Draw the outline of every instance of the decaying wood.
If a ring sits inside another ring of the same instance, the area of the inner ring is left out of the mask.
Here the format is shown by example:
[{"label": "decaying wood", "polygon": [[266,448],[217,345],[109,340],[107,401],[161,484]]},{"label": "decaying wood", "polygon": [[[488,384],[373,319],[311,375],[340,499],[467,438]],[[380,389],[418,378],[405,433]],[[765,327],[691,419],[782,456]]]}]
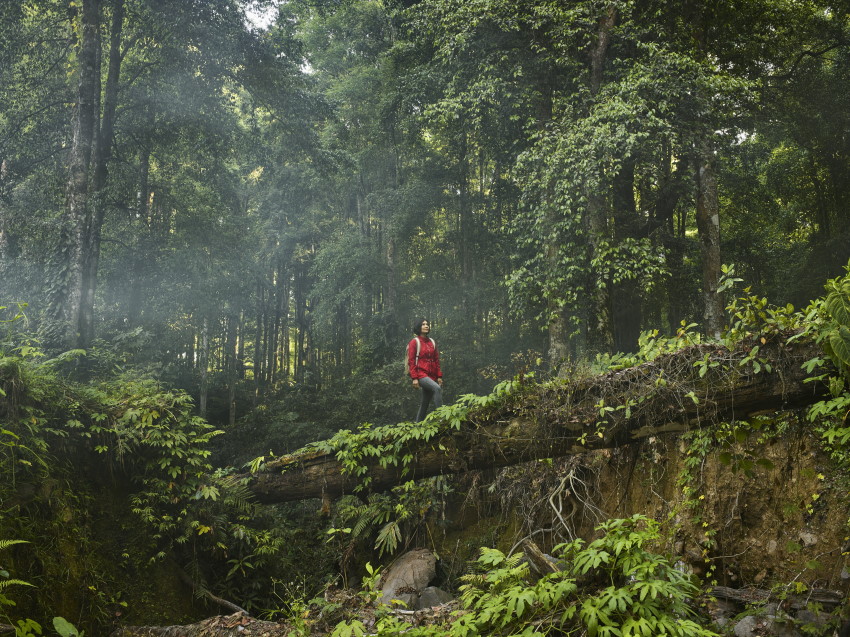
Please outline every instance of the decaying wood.
[{"label": "decaying wood", "polygon": [[[498,408],[483,408],[470,414],[459,430],[449,429],[440,437],[409,444],[405,451],[414,457],[404,472],[400,466],[382,467],[377,459],[365,459],[371,490],[384,490],[403,481],[472,470],[501,467],[533,460],[620,446],[650,436],[749,417],[756,413],[801,407],[814,403],[827,393],[823,382],[804,382],[809,375],[800,365],[821,353],[815,342],[802,340],[788,344],[785,338],[774,337],[774,341],[757,341],[730,351],[717,344],[696,345],[662,356],[646,364],[590,378],[555,385],[527,387]],[[362,478],[344,474],[334,454],[315,451],[275,460],[248,478],[250,488],[260,502],[272,503],[351,493]],[[757,346],[758,370],[750,358]]]},{"label": "decaying wood", "polygon": [[266,637],[285,637],[292,632],[292,627],[285,624],[281,624],[254,619],[243,612],[238,612],[228,616],[216,616],[194,624],[177,626],[127,626],[119,628],[111,633],[111,637]]},{"label": "decaying wood", "polygon": [[538,575],[543,576],[558,572],[562,569],[559,566],[545,555],[541,550],[536,543],[529,539],[525,539],[522,543],[523,552],[531,567]]},{"label": "decaying wood", "polygon": [[776,592],[762,589],[735,589],[723,586],[716,586],[709,589],[709,594],[717,598],[736,602],[743,605],[752,604],[763,604],[773,600],[782,601],[791,609],[798,610],[804,609],[813,603],[819,604],[830,610],[838,606],[845,597],[844,592],[819,588],[812,588],[801,594],[788,595],[783,597],[778,596]]}]

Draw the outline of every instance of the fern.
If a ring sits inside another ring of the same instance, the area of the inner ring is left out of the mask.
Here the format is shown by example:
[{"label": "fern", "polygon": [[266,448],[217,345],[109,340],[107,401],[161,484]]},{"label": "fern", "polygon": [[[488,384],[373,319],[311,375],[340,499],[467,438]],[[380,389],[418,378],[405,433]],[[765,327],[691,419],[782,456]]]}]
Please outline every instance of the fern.
[{"label": "fern", "polygon": [[0,540],[0,551],[4,550],[11,546],[18,544],[29,543],[28,541],[24,540]]},{"label": "fern", "polygon": [[0,581],[0,592],[12,585],[27,586],[34,586],[30,583],[22,580],[16,579],[5,579]]}]

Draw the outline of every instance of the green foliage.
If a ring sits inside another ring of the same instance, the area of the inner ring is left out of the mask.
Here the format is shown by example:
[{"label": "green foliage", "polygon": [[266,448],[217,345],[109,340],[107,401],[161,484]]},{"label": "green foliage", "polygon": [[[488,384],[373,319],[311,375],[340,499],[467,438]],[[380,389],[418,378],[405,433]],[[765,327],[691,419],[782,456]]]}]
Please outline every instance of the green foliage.
[{"label": "green foliage", "polygon": [[[409,545],[411,540],[435,505],[451,492],[450,482],[441,476],[425,480],[409,481],[393,488],[389,493],[369,494],[365,502],[352,496],[342,498],[337,506],[333,528],[327,533],[341,540],[341,546],[352,546],[360,540],[374,538],[374,547],[379,557],[386,553],[392,556],[402,544]],[[349,550],[342,550],[342,554],[350,554]]]},{"label": "green foliage", "polygon": [[[291,524],[258,510],[244,486],[228,477],[226,472],[214,472],[210,460],[212,439],[221,433],[196,415],[194,403],[186,393],[164,390],[157,382],[128,373],[105,382],[77,383],[58,375],[54,362],[29,351],[26,355],[0,357],[0,385],[7,389],[4,425],[0,430],[0,442],[6,451],[0,469],[0,500],[15,503],[17,483],[68,484],[65,505],[81,535],[67,540],[82,553],[68,555],[63,559],[84,560],[93,534],[82,521],[88,514],[75,517],[75,506],[85,507],[85,492],[106,482],[126,495],[114,523],[122,537],[131,526],[136,540],[132,550],[120,547],[121,554],[111,556],[115,563],[144,565],[147,561],[182,555],[186,562],[204,559],[195,572],[201,580],[208,574],[219,594],[226,590],[248,607],[264,603],[265,569],[294,557]],[[104,582],[102,572],[86,572],[90,622],[106,609],[127,604],[110,590],[114,582]],[[35,546],[32,560],[51,563],[59,557],[42,555],[38,526],[52,523],[41,519],[41,510],[53,510],[56,506],[38,507],[38,494],[32,506],[20,503],[16,520],[28,530]],[[75,534],[73,525],[57,535]],[[200,580],[198,589],[207,590]]]},{"label": "green foliage", "polygon": [[826,294],[822,300],[815,302],[814,307],[817,312],[818,323],[817,327],[816,338],[827,354],[846,376],[850,378],[850,264],[846,268],[849,274],[830,280],[826,285]]},{"label": "green foliage", "polygon": [[699,326],[695,323],[688,323],[682,320],[673,337],[663,335],[658,329],[649,330],[641,333],[638,340],[638,350],[633,354],[597,354],[594,363],[591,367],[591,371],[595,373],[602,373],[624,369],[654,360],[664,354],[669,354],[690,346],[700,344],[703,340],[703,336],[695,329]]},{"label": "green foliage", "polygon": [[[7,589],[14,586],[19,587],[31,587],[33,585],[25,581],[11,577],[9,572],[0,565],[0,618],[8,618],[9,607],[13,607],[17,604],[7,594]],[[40,634],[42,629],[38,623],[29,619],[18,621],[18,626],[16,630],[16,635],[28,635],[33,633]],[[0,552],[11,546],[28,543],[23,540],[0,540]]]},{"label": "green foliage", "polygon": [[[845,448],[850,439],[850,424],[847,419],[850,414],[850,393],[847,388],[850,377],[850,352],[847,348],[850,343],[850,264],[846,275],[828,281],[826,285],[826,295],[812,303],[807,314],[809,324],[806,333],[811,335],[819,343],[825,354],[840,372],[839,376],[814,375],[811,380],[827,382],[830,392],[830,397],[809,407],[807,418],[817,426],[834,459],[846,466],[850,463],[850,455]],[[818,358],[807,362],[805,367],[809,374],[822,367],[825,361]]]},{"label": "green foliage", "polygon": [[84,637],[85,631],[79,632],[75,626],[62,617],[53,617],[53,625],[57,633],[62,637]]},{"label": "green foliage", "polygon": [[317,450],[324,453],[333,454],[340,463],[344,472],[357,477],[363,476],[356,489],[361,490],[368,486],[370,479],[367,475],[367,462],[376,462],[382,467],[394,466],[402,468],[402,477],[408,473],[413,456],[405,447],[410,443],[419,441],[432,442],[439,448],[445,450],[440,441],[440,436],[453,430],[458,430],[472,412],[496,407],[509,400],[518,400],[525,382],[521,379],[499,383],[490,394],[483,396],[468,394],[462,396],[453,404],[434,410],[426,419],[419,423],[402,422],[396,425],[377,427],[369,423],[361,424],[356,431],[342,430],[329,439],[312,443],[293,455],[310,454]]},{"label": "green foliage", "polygon": [[[15,606],[15,602],[4,594],[4,590],[10,586],[34,586],[27,582],[9,577],[9,573],[0,567],[0,617],[8,618],[5,607]],[[33,619],[18,619],[15,628],[15,637],[25,637],[42,634],[42,626]],[[53,625],[60,637],[84,637],[85,631],[79,632],[75,626],[62,617],[53,617]],[[25,544],[29,542],[21,540],[0,540],[0,551],[17,544]]]},{"label": "green foliage", "polygon": [[[587,544],[580,540],[560,545],[553,551],[562,570],[533,581],[528,564],[521,561],[521,555],[506,556],[498,550],[483,548],[476,564],[476,572],[465,577],[461,597],[462,609],[445,625],[412,627],[392,617],[379,618],[376,626],[378,635],[409,634],[416,636],[447,635],[458,637],[477,635],[543,635],[551,633],[583,633],[591,637],[604,636],[631,637],[658,635],[686,637],[710,637],[717,634],[695,623],[689,602],[699,594],[699,589],[688,577],[673,567],[666,558],[652,552],[650,547],[660,539],[658,523],[641,516],[611,521],[598,526],[601,537]],[[337,625],[333,637],[366,634],[362,623],[355,621]]]}]

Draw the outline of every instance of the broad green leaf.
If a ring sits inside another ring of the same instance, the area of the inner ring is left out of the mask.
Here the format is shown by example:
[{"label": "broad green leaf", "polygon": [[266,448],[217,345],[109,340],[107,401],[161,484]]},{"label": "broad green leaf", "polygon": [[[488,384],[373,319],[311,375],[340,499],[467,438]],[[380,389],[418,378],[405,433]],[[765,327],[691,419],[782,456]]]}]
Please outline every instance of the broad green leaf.
[{"label": "broad green leaf", "polygon": [[831,333],[829,341],[832,351],[838,360],[845,365],[850,365],[850,329],[842,325],[837,332]]}]

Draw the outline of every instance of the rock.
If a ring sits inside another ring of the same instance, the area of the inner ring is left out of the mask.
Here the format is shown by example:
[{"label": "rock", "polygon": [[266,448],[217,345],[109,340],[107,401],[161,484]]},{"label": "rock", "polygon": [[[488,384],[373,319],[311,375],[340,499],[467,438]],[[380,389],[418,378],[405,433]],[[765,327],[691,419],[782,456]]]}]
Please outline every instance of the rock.
[{"label": "rock", "polygon": [[798,536],[800,540],[804,547],[810,547],[814,545],[818,542],[817,536],[809,532],[801,531]]},{"label": "rock", "polygon": [[796,619],[800,624],[815,626],[822,629],[832,618],[831,614],[821,611],[813,611],[806,609],[798,611],[795,615]]},{"label": "rock", "polygon": [[380,601],[386,604],[390,604],[392,600],[398,600],[405,603],[410,610],[416,606],[421,591],[426,588],[436,574],[436,559],[432,552],[427,549],[416,549],[402,555],[387,568],[381,579],[381,587],[382,595]]},{"label": "rock", "polygon": [[794,622],[789,618],[776,619],[775,617],[767,616],[767,624],[768,633],[777,637],[803,637],[802,633],[796,629]]},{"label": "rock", "polygon": [[768,542],[767,549],[767,553],[771,555],[776,553],[778,546],[778,544],[776,540],[771,540]]},{"label": "rock", "polygon": [[756,616],[751,615],[743,618],[735,624],[733,631],[734,637],[753,637],[756,635],[755,631],[757,627],[761,627],[761,623]]},{"label": "rock", "polygon": [[847,580],[850,579],[850,570],[847,569],[847,567],[843,567],[839,577],[843,580]]},{"label": "rock", "polygon": [[779,605],[774,602],[770,602],[762,606],[759,610],[759,615],[771,616],[775,616],[778,610]]},{"label": "rock", "polygon": [[732,618],[739,613],[738,605],[729,600],[721,599],[717,599],[711,606],[708,612],[715,624],[722,629],[729,625]]},{"label": "rock", "polygon": [[453,597],[448,593],[437,587],[429,586],[423,589],[416,603],[416,609],[430,608],[435,606],[439,606],[453,600]]},{"label": "rock", "polygon": [[775,637],[802,637],[802,634],[796,630],[792,621],[784,619],[780,620],[773,616],[765,615],[751,615],[743,618],[735,624],[733,631],[734,637],[755,637],[765,635],[769,635]]}]

